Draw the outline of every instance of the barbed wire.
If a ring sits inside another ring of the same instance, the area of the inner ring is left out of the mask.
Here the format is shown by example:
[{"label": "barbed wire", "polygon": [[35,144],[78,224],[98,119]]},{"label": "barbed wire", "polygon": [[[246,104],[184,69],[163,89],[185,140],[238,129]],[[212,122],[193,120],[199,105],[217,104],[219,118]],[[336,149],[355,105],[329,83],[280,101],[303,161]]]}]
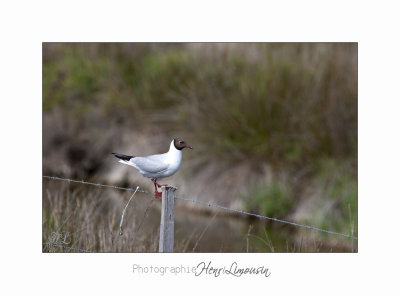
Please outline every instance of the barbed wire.
[{"label": "barbed wire", "polygon": [[[308,229],[344,237],[354,239],[358,239],[356,236],[345,234],[323,229],[308,225],[301,224],[293,222],[275,218],[262,215],[241,210],[235,209],[230,208],[215,204],[210,203],[203,201],[195,200],[179,196],[175,196],[175,199],[181,200],[209,207],[214,207],[226,211],[241,214],[258,218],[263,219],[269,220],[294,226]],[[100,183],[87,182],[83,180],[76,180],[57,177],[51,176],[42,176],[47,179],[64,181],[75,183],[92,185],[94,186],[110,188],[134,192],[136,191],[147,194],[151,194],[153,193],[143,190],[139,189],[127,188],[111,185],[99,184]]]},{"label": "barbed wire", "polygon": [[[111,185],[99,184],[97,183],[87,182],[83,180],[76,180],[63,178],[51,176],[43,176],[43,178],[51,179],[53,180],[57,180],[66,181],[74,183],[86,184],[96,186],[102,187],[111,188],[122,190],[130,191],[134,192],[136,189],[131,188],[127,188]],[[147,194],[153,194],[150,192],[139,189],[136,191],[141,192]]]},{"label": "barbed wire", "polygon": [[190,202],[203,205],[205,206],[218,208],[223,210],[237,213],[255,217],[262,219],[265,219],[273,221],[287,224],[299,227],[301,227],[326,233],[331,234],[337,235],[350,238],[357,239],[357,237],[350,235],[344,234],[323,229],[307,225],[300,224],[275,218],[261,215],[244,211],[242,210],[234,209],[218,205],[205,202],[196,200],[188,199],[183,197],[175,196],[176,199],[179,199]]}]

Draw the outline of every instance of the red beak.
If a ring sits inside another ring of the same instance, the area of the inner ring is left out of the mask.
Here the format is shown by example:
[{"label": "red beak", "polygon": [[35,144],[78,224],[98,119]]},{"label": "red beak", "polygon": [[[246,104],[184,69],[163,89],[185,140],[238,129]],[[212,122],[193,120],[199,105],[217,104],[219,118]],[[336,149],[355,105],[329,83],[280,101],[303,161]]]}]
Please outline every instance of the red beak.
[{"label": "red beak", "polygon": [[191,149],[192,149],[192,147],[188,145],[187,145],[184,147]]}]

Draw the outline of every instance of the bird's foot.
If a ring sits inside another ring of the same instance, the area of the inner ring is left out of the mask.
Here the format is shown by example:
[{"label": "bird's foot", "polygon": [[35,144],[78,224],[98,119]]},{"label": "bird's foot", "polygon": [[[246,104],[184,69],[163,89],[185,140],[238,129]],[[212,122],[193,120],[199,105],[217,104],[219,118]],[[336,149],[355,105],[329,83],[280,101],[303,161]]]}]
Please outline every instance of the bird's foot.
[{"label": "bird's foot", "polygon": [[160,184],[155,180],[157,179],[152,178],[151,181],[159,188],[164,186],[168,186],[168,184]]},{"label": "bird's foot", "polygon": [[155,191],[155,194],[154,195],[157,200],[159,198],[162,197],[162,192]]}]

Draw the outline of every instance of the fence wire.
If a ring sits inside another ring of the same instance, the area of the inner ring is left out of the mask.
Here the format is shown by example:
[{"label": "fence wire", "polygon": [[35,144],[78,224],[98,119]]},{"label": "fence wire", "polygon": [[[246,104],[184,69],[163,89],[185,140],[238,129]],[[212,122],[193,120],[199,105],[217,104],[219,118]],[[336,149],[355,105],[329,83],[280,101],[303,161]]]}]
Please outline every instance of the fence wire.
[{"label": "fence wire", "polygon": [[[297,223],[284,220],[252,213],[241,210],[234,209],[215,204],[210,203],[202,201],[195,200],[179,196],[175,196],[175,199],[185,201],[204,206],[217,208],[226,211],[245,215],[277,222],[308,229],[348,238],[354,239],[358,239],[356,236],[340,233],[311,226]],[[100,183],[87,182],[83,180],[76,180],[57,177],[51,176],[43,176],[43,178],[54,180],[66,181],[68,182],[91,185],[101,187],[111,188],[115,189],[135,192],[135,191],[147,194],[151,194],[153,193],[144,190],[138,189],[128,188],[111,185],[99,184]]]}]

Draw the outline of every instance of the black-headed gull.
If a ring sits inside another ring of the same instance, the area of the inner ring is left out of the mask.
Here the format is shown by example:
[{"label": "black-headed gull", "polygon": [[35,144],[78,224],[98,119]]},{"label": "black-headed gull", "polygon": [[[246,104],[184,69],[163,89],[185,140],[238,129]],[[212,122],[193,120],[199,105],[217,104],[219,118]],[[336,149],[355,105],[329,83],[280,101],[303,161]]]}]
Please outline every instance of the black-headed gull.
[{"label": "black-headed gull", "polygon": [[152,155],[144,157],[132,156],[123,155],[123,154],[112,153],[114,156],[120,159],[119,162],[125,164],[132,166],[135,168],[144,176],[151,179],[154,184],[155,188],[155,197],[158,198],[163,194],[156,189],[162,186],[156,181],[163,178],[168,177],[176,173],[180,167],[182,162],[182,149],[187,148],[192,149],[192,147],[186,143],[182,138],[176,138],[171,142],[169,150],[167,153],[159,154]]}]

